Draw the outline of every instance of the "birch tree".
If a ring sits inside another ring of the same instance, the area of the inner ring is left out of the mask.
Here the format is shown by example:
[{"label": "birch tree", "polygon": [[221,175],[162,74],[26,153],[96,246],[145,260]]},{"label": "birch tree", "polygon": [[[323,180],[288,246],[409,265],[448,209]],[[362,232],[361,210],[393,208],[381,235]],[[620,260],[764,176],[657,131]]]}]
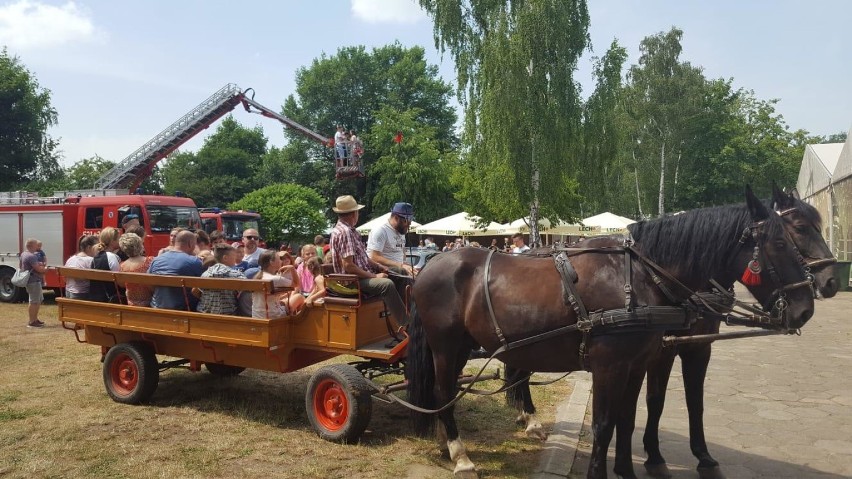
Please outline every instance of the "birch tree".
[{"label": "birch tree", "polygon": [[551,219],[570,218],[576,213],[577,165],[576,155],[581,131],[582,110],[579,86],[574,78],[578,59],[588,47],[589,14],[585,0],[528,0],[518,1],[468,0],[420,0],[421,5],[433,19],[436,44],[443,52],[449,52],[456,65],[459,97],[465,111],[461,166],[462,170],[455,178],[465,178],[459,197],[462,203],[487,220],[506,221],[528,213],[531,225],[531,244],[540,245],[538,221],[542,215]]}]

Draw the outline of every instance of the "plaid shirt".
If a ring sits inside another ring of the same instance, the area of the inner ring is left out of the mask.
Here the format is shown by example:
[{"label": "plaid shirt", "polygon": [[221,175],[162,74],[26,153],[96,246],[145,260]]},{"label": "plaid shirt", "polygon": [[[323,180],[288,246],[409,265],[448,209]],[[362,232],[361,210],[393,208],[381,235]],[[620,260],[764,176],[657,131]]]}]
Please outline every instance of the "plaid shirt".
[{"label": "plaid shirt", "polygon": [[341,221],[338,221],[331,233],[331,249],[333,256],[333,265],[335,273],[344,275],[345,271],[343,265],[342,258],[349,257],[353,257],[355,265],[364,270],[370,272],[375,272],[371,266],[363,243],[360,235],[355,228]]},{"label": "plaid shirt", "polygon": [[[200,312],[220,314],[234,314],[236,310],[236,298],[237,292],[230,290],[211,290],[207,289],[202,291],[202,295],[197,310]],[[246,279],[244,274],[240,271],[229,267],[220,263],[216,263],[207,270],[200,276],[203,278],[223,278]]]}]

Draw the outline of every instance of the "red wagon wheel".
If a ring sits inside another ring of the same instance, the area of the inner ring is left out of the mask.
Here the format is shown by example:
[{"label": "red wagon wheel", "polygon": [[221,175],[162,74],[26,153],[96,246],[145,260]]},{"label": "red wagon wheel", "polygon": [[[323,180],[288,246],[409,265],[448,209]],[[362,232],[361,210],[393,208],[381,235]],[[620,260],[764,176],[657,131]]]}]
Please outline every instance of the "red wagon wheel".
[{"label": "red wagon wheel", "polygon": [[127,404],[137,404],[147,401],[156,389],[159,377],[159,371],[155,355],[148,344],[139,342],[120,343],[110,348],[104,358],[103,371],[103,378],[106,390],[114,401]]},{"label": "red wagon wheel", "polygon": [[321,368],[310,379],[306,395],[306,410],[311,424],[319,436],[327,440],[339,442],[355,442],[368,426],[372,411],[372,388],[357,369],[347,364],[337,364]]}]

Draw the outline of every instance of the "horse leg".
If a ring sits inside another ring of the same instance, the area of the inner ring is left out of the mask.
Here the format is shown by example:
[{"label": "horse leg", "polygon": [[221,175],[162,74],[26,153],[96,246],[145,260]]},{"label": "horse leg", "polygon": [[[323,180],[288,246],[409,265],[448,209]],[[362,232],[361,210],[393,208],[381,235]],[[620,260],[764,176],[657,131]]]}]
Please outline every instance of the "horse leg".
[{"label": "horse leg", "polygon": [[711,344],[701,347],[693,348],[686,354],[681,355],[683,377],[689,420],[690,447],[693,454],[699,461],[697,469],[702,479],[721,479],[725,477],[719,468],[719,464],[709,453],[705,439],[703,422],[704,404],[704,382],[711,354]]},{"label": "horse leg", "polygon": [[[465,448],[459,437],[458,429],[454,416],[454,405],[438,413],[438,417],[443,426],[446,433],[447,446],[451,460],[455,463],[454,473],[458,478],[467,476],[476,477],[475,466],[468,456]],[[452,355],[443,355],[433,354],[436,376],[435,387],[436,405],[442,406],[450,402],[456,396],[458,375],[465,363],[457,361]],[[465,354],[470,354],[468,349]],[[460,363],[459,367],[454,365]]]},{"label": "horse leg", "polygon": [[634,366],[630,371],[620,408],[616,428],[616,440],[614,472],[620,478],[636,479],[632,459],[632,437],[635,427],[635,420],[638,398],[645,375],[645,368]]},{"label": "horse leg", "polygon": [[519,414],[516,418],[516,423],[524,427],[527,437],[536,438],[542,440],[546,440],[547,436],[542,425],[535,415],[536,409],[532,401],[529,380],[529,372],[517,370],[507,365],[505,369],[506,381],[510,385],[522,378],[525,378],[512,388],[506,391],[506,395],[507,403],[518,410]]},{"label": "horse leg", "polygon": [[647,421],[643,440],[644,448],[648,456],[644,464],[648,474],[655,478],[662,479],[670,478],[671,474],[661,453],[659,445],[659,423],[663,412],[668,382],[675,357],[674,352],[665,350],[648,364],[646,402],[648,413]]},{"label": "horse leg", "polygon": [[593,442],[587,474],[587,479],[605,479],[607,475],[606,464],[609,445],[611,441],[616,423],[618,410],[620,405],[619,401],[626,378],[618,374],[618,365],[613,365],[597,370],[594,363],[592,367],[593,377],[593,401],[592,422]]}]

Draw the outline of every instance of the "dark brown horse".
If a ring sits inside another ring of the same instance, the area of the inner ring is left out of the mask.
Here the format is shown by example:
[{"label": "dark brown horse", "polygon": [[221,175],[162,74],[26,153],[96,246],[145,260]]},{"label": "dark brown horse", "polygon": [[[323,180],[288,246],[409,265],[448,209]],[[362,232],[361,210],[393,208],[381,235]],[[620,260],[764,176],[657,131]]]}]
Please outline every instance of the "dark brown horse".
[{"label": "dark brown horse", "polygon": [[[617,239],[607,238],[589,240],[585,246],[596,250],[572,256],[571,261],[580,278],[575,287],[587,311],[611,311],[625,308],[625,284],[629,282],[634,311],[651,306],[678,306],[711,278],[732,282],[741,275],[758,246],[763,282],[772,287],[757,293],[758,299],[770,305],[780,295],[786,295],[785,324],[792,329],[800,327],[813,315],[813,295],[809,284],[792,245],[787,241],[780,217],[766,208],[748,189],[746,195],[747,205],[709,208],[644,223],[634,231],[636,253],[626,257]],[[509,344],[577,323],[575,309],[563,301],[563,284],[551,258],[495,256],[484,250],[470,248],[437,257],[422,270],[414,287],[414,315],[407,367],[409,400],[420,407],[437,408],[449,403],[457,391],[456,380],[472,348],[478,343],[491,352],[505,346],[499,335]],[[622,477],[635,477],[631,456],[631,442],[638,396],[648,361],[660,353],[662,331],[635,326],[621,330],[593,329],[590,338],[577,330],[507,350],[497,357],[508,365],[529,371],[570,371],[584,369],[586,359],[593,374],[593,423],[594,441],[588,478],[606,477],[606,451],[617,427],[615,472]],[[451,406],[437,413],[447,435],[447,445],[457,473],[475,469],[462,446]],[[667,294],[654,281],[655,274],[647,259],[659,265],[677,280],[661,279]],[[427,432],[435,416],[414,415],[418,432]],[[585,341],[586,358],[579,351]]]},{"label": "dark brown horse", "polygon": [[[664,405],[666,389],[675,357],[681,357],[682,369],[690,428],[690,448],[699,460],[698,471],[703,478],[723,478],[717,462],[709,453],[704,436],[703,419],[703,385],[711,353],[711,342],[679,345],[662,349],[661,354],[649,362],[646,397],[648,416],[643,442],[648,455],[645,467],[652,476],[660,478],[671,477],[660,450],[658,435],[659,423]],[[773,198],[764,203],[783,218],[785,231],[802,256],[806,266],[814,277],[821,296],[825,298],[833,297],[838,289],[833,266],[835,260],[821,233],[821,218],[815,208],[801,201],[796,192],[785,194],[773,184]],[[524,425],[529,436],[543,438],[545,434],[541,425],[535,418],[536,409],[532,402],[527,377],[529,373],[506,366],[507,383],[512,384],[518,382],[517,386],[507,391],[507,401],[521,412],[517,420]],[[674,331],[670,334],[682,336],[719,333],[719,316],[706,315],[688,330]]]},{"label": "dark brown horse", "polygon": [[[648,457],[644,465],[651,476],[658,478],[672,477],[659,448],[659,424],[664,405],[667,386],[675,357],[680,357],[689,422],[690,449],[698,460],[698,471],[702,478],[724,478],[717,461],[709,453],[704,434],[703,415],[704,382],[711,354],[711,342],[685,344],[664,348],[648,365],[646,400],[648,415],[643,441]],[[808,266],[822,297],[829,298],[836,294],[838,287],[834,274],[834,258],[821,233],[821,218],[815,208],[801,201],[795,193],[786,194],[774,187],[771,207],[782,217],[785,229]],[[693,335],[718,333],[720,324],[717,316],[706,316],[687,331],[672,332],[673,335]],[[725,287],[731,287],[726,283],[721,284]]]}]

